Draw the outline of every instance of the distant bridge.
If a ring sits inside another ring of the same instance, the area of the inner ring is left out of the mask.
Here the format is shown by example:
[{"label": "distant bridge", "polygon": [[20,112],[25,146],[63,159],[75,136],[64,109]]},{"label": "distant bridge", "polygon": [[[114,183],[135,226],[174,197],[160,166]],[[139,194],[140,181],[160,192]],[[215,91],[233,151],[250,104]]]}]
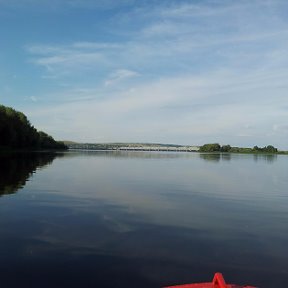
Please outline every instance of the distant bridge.
[{"label": "distant bridge", "polygon": [[197,146],[188,146],[158,145],[130,145],[108,144],[93,144],[85,143],[81,144],[77,143],[73,144],[68,144],[69,149],[78,150],[106,150],[111,151],[109,150],[116,151],[158,151],[179,152],[195,152],[199,151],[199,147]]},{"label": "distant bridge", "polygon": [[199,147],[193,146],[183,146],[179,147],[167,146],[146,146],[136,147],[132,147],[126,146],[128,147],[123,146],[125,147],[121,147],[118,149],[116,150],[133,151],[163,151],[188,152],[195,152],[199,150]]}]

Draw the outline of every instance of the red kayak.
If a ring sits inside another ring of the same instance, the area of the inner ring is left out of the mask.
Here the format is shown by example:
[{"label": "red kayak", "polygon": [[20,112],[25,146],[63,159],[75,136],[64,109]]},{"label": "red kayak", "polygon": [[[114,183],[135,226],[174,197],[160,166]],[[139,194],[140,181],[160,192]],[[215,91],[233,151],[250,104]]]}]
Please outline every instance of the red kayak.
[{"label": "red kayak", "polygon": [[166,288],[257,288],[253,286],[247,286],[231,284],[226,284],[222,274],[220,273],[215,273],[214,277],[212,282],[202,283],[187,284],[181,285],[171,286],[163,287]]}]

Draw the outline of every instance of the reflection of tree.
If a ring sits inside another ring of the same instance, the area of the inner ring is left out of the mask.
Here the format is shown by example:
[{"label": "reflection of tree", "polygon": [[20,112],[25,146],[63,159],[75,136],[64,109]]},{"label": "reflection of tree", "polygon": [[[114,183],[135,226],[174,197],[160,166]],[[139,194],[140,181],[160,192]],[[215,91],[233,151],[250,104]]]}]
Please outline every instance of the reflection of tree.
[{"label": "reflection of tree", "polygon": [[215,162],[219,162],[220,160],[225,161],[229,161],[232,159],[234,159],[240,155],[245,155],[245,156],[249,155],[253,158],[255,162],[260,161],[264,161],[268,163],[273,163],[276,159],[277,161],[277,154],[254,153],[249,154],[247,153],[242,154],[226,153],[200,153],[199,155],[201,159],[208,161]]},{"label": "reflection of tree", "polygon": [[222,153],[221,156],[222,161],[223,160],[230,161],[231,159],[231,154],[229,153]]},{"label": "reflection of tree", "polygon": [[277,154],[254,154],[254,161],[257,162],[259,160],[265,161],[269,163],[270,163],[274,162],[277,158]]},{"label": "reflection of tree", "polygon": [[54,153],[14,153],[10,154],[0,154],[0,196],[7,194],[11,194],[17,192],[17,190],[23,187],[30,176],[35,172],[37,168],[45,166],[51,164],[55,157],[59,155]]},{"label": "reflection of tree", "polygon": [[219,162],[221,158],[221,154],[219,153],[206,153],[202,154],[203,153],[199,154],[201,159],[203,159],[207,161],[218,162]]},{"label": "reflection of tree", "polygon": [[200,153],[200,158],[205,160],[215,162],[219,162],[221,160],[226,161],[230,161],[231,159],[231,154],[229,153]]}]

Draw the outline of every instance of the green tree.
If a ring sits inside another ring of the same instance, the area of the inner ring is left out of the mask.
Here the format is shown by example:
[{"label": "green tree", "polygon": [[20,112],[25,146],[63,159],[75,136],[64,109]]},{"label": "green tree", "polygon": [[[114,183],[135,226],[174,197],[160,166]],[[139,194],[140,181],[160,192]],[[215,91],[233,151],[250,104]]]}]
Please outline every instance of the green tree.
[{"label": "green tree", "polygon": [[210,144],[205,144],[202,146],[201,146],[199,151],[202,152],[219,152],[221,150],[221,146],[217,143],[214,143]]},{"label": "green tree", "polygon": [[220,150],[222,151],[220,152],[230,152],[231,148],[231,146],[229,145],[223,145]]},{"label": "green tree", "polygon": [[277,153],[278,151],[278,149],[271,145],[267,145],[269,146],[264,147],[264,151],[270,153]]},{"label": "green tree", "polygon": [[62,143],[55,141],[52,137],[47,134],[43,132],[38,132],[30,123],[26,116],[22,113],[17,111],[10,107],[6,107],[0,104],[0,146],[12,148],[31,149],[67,149],[67,147]]}]

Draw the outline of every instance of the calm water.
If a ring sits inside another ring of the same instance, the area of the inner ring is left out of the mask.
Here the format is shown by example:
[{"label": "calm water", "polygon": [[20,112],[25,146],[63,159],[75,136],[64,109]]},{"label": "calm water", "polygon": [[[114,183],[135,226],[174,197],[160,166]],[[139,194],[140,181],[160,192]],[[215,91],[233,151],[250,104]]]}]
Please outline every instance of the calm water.
[{"label": "calm water", "polygon": [[70,152],[63,154],[20,154],[0,156],[0,287],[7,287],[102,287],[153,287],[198,281],[210,281],[215,271],[222,271],[228,283],[253,284],[260,287],[288,287],[288,157],[284,156],[223,154],[219,155],[188,153],[104,152]]}]

